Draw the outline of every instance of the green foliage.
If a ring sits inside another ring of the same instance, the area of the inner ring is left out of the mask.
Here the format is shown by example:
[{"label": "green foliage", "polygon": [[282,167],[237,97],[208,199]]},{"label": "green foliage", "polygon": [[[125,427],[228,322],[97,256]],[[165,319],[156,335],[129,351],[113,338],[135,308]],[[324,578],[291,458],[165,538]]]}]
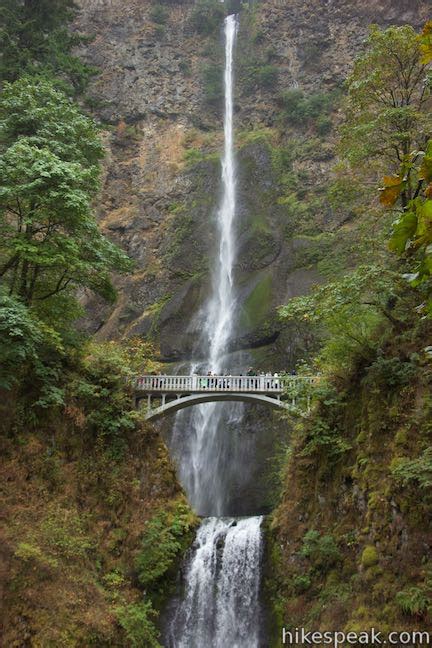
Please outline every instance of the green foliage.
[{"label": "green foliage", "polygon": [[423,589],[418,587],[413,587],[399,592],[396,596],[396,601],[404,614],[416,617],[422,617],[431,609],[432,605],[431,599]]},{"label": "green foliage", "polygon": [[0,386],[7,389],[20,380],[22,370],[26,370],[36,359],[44,336],[43,332],[37,322],[31,316],[25,306],[16,300],[0,294]]},{"label": "green foliage", "polygon": [[160,584],[160,580],[175,564],[178,557],[184,548],[184,543],[189,541],[189,532],[195,527],[195,519],[192,515],[187,505],[180,500],[172,510],[163,510],[158,513],[148,522],[146,531],[142,540],[141,550],[136,559],[135,564],[138,574],[138,579],[143,586],[154,588]]},{"label": "green foliage", "polygon": [[203,78],[204,94],[206,103],[211,106],[216,107],[220,105],[223,98],[223,72],[221,64],[208,64],[203,69]]},{"label": "green foliage", "polygon": [[[13,298],[0,293],[0,387],[8,389],[21,383],[27,384],[27,396],[33,395],[32,407],[47,408],[64,404],[64,392],[59,383],[61,368],[64,357],[64,348],[59,333],[37,317],[20,302]],[[30,421],[34,413],[27,407],[25,416]]]},{"label": "green foliage", "polygon": [[117,607],[115,610],[118,622],[123,629],[129,646],[136,648],[161,648],[161,644],[158,642],[159,632],[154,624],[157,614],[152,608],[151,601],[125,605]]},{"label": "green foliage", "polygon": [[165,25],[168,19],[169,15],[167,10],[164,6],[156,4],[152,6],[150,13],[150,17],[152,21],[160,25]]},{"label": "green foliage", "polygon": [[412,384],[414,383],[419,371],[416,361],[416,357],[407,360],[396,357],[387,357],[379,352],[376,358],[368,368],[367,384],[373,384],[381,388],[385,392],[388,388],[393,389]]},{"label": "green foliage", "polygon": [[[432,143],[426,143],[432,127],[432,121],[429,105],[432,85],[428,68],[432,61],[428,48],[429,38],[428,25],[420,39],[410,25],[391,27],[382,31],[376,26],[372,27],[365,54],[357,59],[353,72],[348,81],[348,96],[345,107],[346,118],[342,130],[342,152],[355,171],[363,173],[373,165],[381,172],[385,169],[389,175],[384,176],[383,185],[380,189],[380,203],[393,210],[398,207],[398,217],[395,221],[389,246],[392,251],[404,256],[407,262],[406,277],[415,287],[424,283],[430,292],[431,287],[432,267],[432,199]],[[427,308],[432,311],[432,300]]]},{"label": "green foliage", "polygon": [[[404,256],[408,261],[415,264],[405,276],[413,287],[425,285],[430,294],[432,279],[432,140],[429,140],[424,152],[415,152],[408,155],[402,164],[398,176],[384,177],[384,187],[381,191],[381,201],[386,207],[394,208],[397,202],[400,206],[399,218],[394,222],[392,235],[389,242],[389,247],[392,251]],[[432,300],[429,301],[428,310],[432,313]]]},{"label": "green foliage", "polygon": [[315,415],[310,423],[305,426],[304,435],[304,446],[300,453],[301,457],[314,456],[325,456],[326,460],[326,465],[331,465],[332,460],[337,460],[352,447],[350,444],[341,434],[339,429],[331,420],[331,409],[337,410],[339,403],[335,403],[336,407],[327,403],[323,406],[320,402],[319,414]]},{"label": "green foliage", "polygon": [[409,486],[418,487],[421,489],[428,489],[432,488],[432,447],[427,447],[420,456],[414,459],[406,458],[399,458],[393,461],[391,467],[392,474],[396,481],[403,486]]},{"label": "green foliage", "polygon": [[402,281],[398,274],[388,269],[381,268],[379,265],[361,266],[340,280],[317,287],[308,295],[292,299],[289,303],[278,310],[282,319],[306,322],[316,325],[323,325],[329,334],[321,353],[321,367],[333,370],[337,368],[348,368],[355,357],[359,355],[369,359],[371,350],[374,346],[373,333],[382,322],[386,321],[396,328],[401,326],[395,306],[398,300],[397,295],[403,290]]},{"label": "green foliage", "polygon": [[365,54],[357,59],[352,75],[348,78],[348,99],[346,105],[346,121],[342,129],[342,150],[354,166],[363,160],[369,165],[372,158],[390,161],[397,169],[400,162],[413,151],[422,149],[431,121],[427,106],[431,88],[423,86],[426,73],[425,64],[421,62],[420,44],[417,35],[411,26],[405,25],[398,27],[390,27],[383,31],[374,25],[371,29]]},{"label": "green foliage", "polygon": [[201,35],[208,36],[213,34],[220,29],[225,12],[223,5],[212,0],[199,0],[195,4],[191,16],[191,24],[194,31]]},{"label": "green foliage", "polygon": [[282,93],[279,100],[282,109],[279,117],[284,124],[296,127],[310,126],[311,124],[315,124],[319,133],[324,135],[331,127],[331,121],[327,116],[331,110],[336,97],[336,93],[314,93],[306,96],[301,90],[295,89],[291,89]]},{"label": "green foliage", "polygon": [[300,555],[305,558],[309,559],[315,569],[324,573],[327,571],[341,560],[341,555],[338,547],[332,535],[321,535],[317,530],[309,530],[303,538],[303,544],[300,550]]},{"label": "green foliage", "polygon": [[293,578],[293,587],[296,593],[302,594],[308,590],[311,586],[311,577],[307,574],[303,574],[297,575]]},{"label": "green foliage", "polygon": [[76,92],[82,92],[90,79],[95,73],[95,69],[85,64],[71,53],[74,48],[85,40],[80,34],[68,30],[68,25],[75,17],[78,8],[73,0],[45,0],[18,2],[14,0],[0,0],[0,40],[2,44],[0,55],[0,82],[15,80],[24,73],[48,77],[58,76],[69,80]]},{"label": "green foliage", "polygon": [[42,567],[55,568],[59,565],[56,559],[46,555],[44,553],[40,547],[34,544],[27,542],[19,542],[14,553],[14,556],[25,563],[28,563],[32,565],[34,569],[39,569]]},{"label": "green foliage", "polygon": [[259,87],[266,89],[274,89],[277,84],[278,80],[278,69],[275,65],[267,64],[266,65],[262,65],[257,68],[255,73],[256,81]]},{"label": "green foliage", "polygon": [[125,432],[135,430],[138,413],[131,409],[132,395],[129,385],[138,372],[153,371],[159,366],[148,359],[154,354],[151,344],[138,340],[131,340],[127,346],[111,342],[98,344],[94,343],[88,344],[76,374],[69,378],[67,388],[67,399],[70,406],[77,404],[84,418],[86,431],[90,436],[106,445],[112,460],[118,460],[122,458],[127,443]]},{"label": "green foliage", "polygon": [[56,557],[63,557],[70,560],[75,560],[80,557],[88,556],[93,547],[93,543],[86,531],[83,518],[77,513],[66,508],[55,507],[51,507],[48,511],[46,516],[41,526],[41,530],[45,540],[44,544]]},{"label": "green foliage", "polygon": [[11,294],[15,294],[27,305],[38,306],[62,293],[69,295],[79,286],[90,288],[108,299],[114,299],[115,293],[110,280],[112,270],[124,271],[130,267],[128,259],[120,250],[101,235],[91,210],[91,202],[99,185],[99,162],[102,156],[102,146],[95,124],[81,113],[78,107],[48,81],[34,82],[27,76],[12,84],[6,84],[0,102],[0,173],[2,177],[0,192],[0,276],[7,285]]},{"label": "green foliage", "polygon": [[378,553],[374,545],[369,545],[364,548],[361,557],[361,563],[363,567],[368,568],[373,566],[377,564],[379,561]]}]

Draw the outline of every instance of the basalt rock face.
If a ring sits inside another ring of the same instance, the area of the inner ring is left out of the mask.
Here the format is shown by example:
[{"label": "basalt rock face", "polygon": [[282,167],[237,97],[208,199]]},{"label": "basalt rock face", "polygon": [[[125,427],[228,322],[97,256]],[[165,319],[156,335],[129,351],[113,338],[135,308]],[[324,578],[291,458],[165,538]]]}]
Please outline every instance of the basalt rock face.
[{"label": "basalt rock face", "polygon": [[[136,261],[133,274],[117,281],[120,298],[113,310],[84,295],[88,311],[85,326],[102,338],[139,335],[153,337],[160,345],[162,358],[170,363],[191,356],[197,335],[193,318],[206,299],[213,253],[214,215],[219,196],[219,152],[221,147],[222,109],[218,77],[223,56],[220,27],[196,29],[196,5],[188,1],[157,5],[146,0],[82,0],[77,28],[95,37],[81,52],[84,58],[101,69],[90,90],[96,116],[106,127],[107,162],[98,210],[102,227]],[[306,93],[328,93],[336,90],[349,72],[354,57],[361,49],[369,24],[411,23],[418,28],[427,17],[428,1],[345,3],[290,0],[284,3],[273,0],[245,7],[241,14],[237,60],[236,111],[239,186],[237,279],[241,312],[232,350],[249,348],[270,366],[275,355],[286,365],[296,360],[307,340],[282,327],[275,314],[275,307],[294,295],[306,292],[319,278],[307,236],[294,236],[302,217],[287,205],[281,183],[284,171],[275,162],[275,151],[289,147],[300,132],[303,144],[316,136],[313,126],[284,127],[280,120],[280,95],[287,89],[298,88]],[[310,151],[290,164],[301,180],[300,200],[305,200],[326,182],[334,161],[331,127],[338,120],[337,105],[330,114],[329,133],[319,137]],[[339,223],[324,199],[313,209],[311,231],[334,230]]]},{"label": "basalt rock face", "polygon": [[[168,365],[201,358],[200,329],[203,324],[200,315],[210,292],[215,244],[216,211],[220,197],[220,154],[223,144],[223,100],[221,83],[223,66],[222,17],[209,14],[197,22],[197,3],[155,0],[79,0],[82,8],[76,28],[95,37],[81,51],[82,56],[101,70],[90,89],[94,113],[104,126],[107,155],[98,211],[101,228],[136,261],[133,274],[116,280],[120,298],[113,308],[83,294],[88,314],[82,326],[102,339],[141,336],[154,340],[163,359]],[[324,277],[332,276],[333,262],[327,255],[349,215],[336,213],[327,199],[326,188],[336,160],[335,145],[342,83],[351,70],[354,57],[361,51],[371,23],[386,25],[410,23],[418,29],[428,17],[429,2],[409,0],[405,2],[309,0],[271,0],[242,6],[236,55],[235,116],[238,179],[237,254],[235,273],[239,307],[231,343],[233,371],[250,364],[265,371],[291,369],[315,342],[306,329],[282,324],[275,309],[291,297],[305,293]],[[272,504],[269,468],[281,432],[278,418],[271,419],[258,408],[249,408],[242,432],[254,435],[255,461],[248,461],[250,478],[240,485],[231,477],[236,498],[231,503],[233,511],[249,514],[269,510]],[[290,90],[299,90],[322,106],[312,118],[289,119],[283,97]],[[168,418],[164,424],[168,436],[173,423]],[[221,5],[215,1],[216,14]]]}]

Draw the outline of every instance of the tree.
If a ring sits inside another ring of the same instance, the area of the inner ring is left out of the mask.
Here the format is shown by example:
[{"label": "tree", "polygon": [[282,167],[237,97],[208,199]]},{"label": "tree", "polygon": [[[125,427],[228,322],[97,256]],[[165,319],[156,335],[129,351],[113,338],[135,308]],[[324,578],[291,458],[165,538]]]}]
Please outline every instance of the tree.
[{"label": "tree", "polygon": [[[397,173],[384,177],[380,198],[381,203],[385,206],[398,211],[398,217],[394,223],[392,235],[389,244],[391,250],[404,256],[410,266],[410,271],[405,274],[413,286],[430,283],[432,275],[432,139],[429,139],[422,148],[409,148],[401,158]],[[424,68],[432,63],[432,21],[427,23],[417,43],[419,57],[418,64]],[[431,88],[431,78],[429,69],[428,81],[423,86]],[[428,305],[428,310],[432,313],[432,300]],[[430,97],[430,92],[423,95]]]},{"label": "tree", "polygon": [[52,76],[59,75],[67,78],[78,92],[83,90],[91,77],[95,73],[95,69],[85,64],[71,53],[73,48],[85,40],[79,33],[68,31],[68,25],[75,17],[78,7],[73,0],[0,0],[0,40],[2,44],[0,55],[0,81],[14,81],[23,73],[38,74]]},{"label": "tree", "polygon": [[403,293],[404,282],[398,273],[379,265],[361,265],[341,279],[314,288],[310,294],[293,298],[285,305],[279,308],[279,316],[286,321],[296,321],[322,327],[322,334],[325,342],[317,359],[319,367],[334,372],[350,367],[355,357],[369,358],[376,343],[375,332],[386,322],[396,334],[405,327],[405,314],[400,297]]},{"label": "tree", "polygon": [[342,129],[342,149],[353,168],[358,169],[365,161],[371,169],[374,164],[379,173],[386,169],[380,190],[380,201],[382,205],[397,212],[389,245],[391,250],[405,256],[405,274],[415,286],[429,280],[432,274],[432,142],[429,138],[432,128],[432,99],[431,95],[432,83],[430,68],[432,60],[432,22],[428,22],[420,38],[411,26],[393,27],[381,31],[376,27],[372,28],[365,54],[357,60],[353,73],[348,80],[348,96],[346,104],[346,120]]},{"label": "tree", "polygon": [[24,304],[37,308],[39,304],[63,294],[73,294],[77,287],[88,287],[108,299],[114,299],[115,293],[110,280],[111,271],[126,271],[130,264],[125,254],[100,233],[92,213],[91,202],[99,186],[100,161],[103,155],[102,145],[94,122],[80,112],[79,108],[47,80],[34,81],[26,76],[12,84],[6,83],[0,102],[0,281],[7,286],[10,295],[16,295]]},{"label": "tree", "polygon": [[[395,171],[412,151],[422,149],[425,145],[431,124],[430,108],[431,104],[431,88],[427,75],[427,65],[422,56],[418,36],[412,26],[406,25],[399,27],[390,27],[382,32],[377,26],[372,27],[365,53],[357,59],[353,72],[347,81],[348,95],[345,107],[346,119],[341,130],[342,138],[342,151],[354,167],[365,162],[370,166],[374,161],[378,161],[380,167],[385,165]],[[404,189],[406,203],[409,198],[409,186]]]}]

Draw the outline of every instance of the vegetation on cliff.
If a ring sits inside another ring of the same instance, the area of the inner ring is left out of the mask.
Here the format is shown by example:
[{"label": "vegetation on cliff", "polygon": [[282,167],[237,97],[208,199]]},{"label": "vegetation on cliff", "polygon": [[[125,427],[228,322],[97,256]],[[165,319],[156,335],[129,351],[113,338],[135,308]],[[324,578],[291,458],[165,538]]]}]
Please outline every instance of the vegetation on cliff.
[{"label": "vegetation on cliff", "polygon": [[0,235],[0,434],[2,521],[0,560],[1,600],[1,641],[7,646],[158,646],[157,611],[169,592],[179,559],[189,544],[196,522],[179,487],[162,439],[132,408],[132,379],[139,371],[156,369],[154,347],[135,339],[126,344],[90,342],[80,331],[76,321],[83,312],[78,299],[87,290],[113,302],[116,297],[111,274],[126,272],[132,264],[123,251],[101,235],[92,206],[99,192],[103,146],[99,127],[70,96],[83,90],[91,70],[70,53],[81,39],[68,31],[67,24],[75,14],[73,1],[15,3],[4,0],[0,4],[4,42],[0,64],[2,86],[0,100]]},{"label": "vegetation on cliff", "polygon": [[285,463],[281,501],[273,517],[271,551],[274,578],[269,587],[280,626],[362,631],[374,627],[381,630],[431,628],[432,601],[430,547],[431,465],[430,461],[432,406],[430,388],[432,380],[430,298],[431,177],[430,136],[431,129],[430,22],[419,38],[411,27],[372,30],[365,53],[358,60],[348,81],[341,149],[347,163],[346,174],[364,186],[377,183],[379,176],[386,172],[380,193],[381,206],[392,211],[393,225],[381,214],[381,239],[386,239],[390,251],[365,254],[365,263],[313,291],[310,295],[292,300],[280,310],[281,317],[309,323],[324,341],[312,368],[322,373],[313,411],[306,420],[295,425]]}]

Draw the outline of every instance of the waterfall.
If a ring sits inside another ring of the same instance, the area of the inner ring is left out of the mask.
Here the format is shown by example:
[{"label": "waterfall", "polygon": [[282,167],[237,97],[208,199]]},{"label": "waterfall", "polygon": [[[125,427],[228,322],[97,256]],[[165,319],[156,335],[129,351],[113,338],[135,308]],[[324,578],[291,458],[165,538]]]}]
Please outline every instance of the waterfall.
[{"label": "waterfall", "polygon": [[[191,373],[210,370],[218,373],[230,368],[224,362],[235,316],[236,303],[233,276],[235,257],[235,234],[236,190],[233,125],[233,63],[237,26],[236,15],[229,15],[225,21],[225,61],[224,82],[225,94],[224,129],[224,151],[222,161],[222,196],[216,217],[218,245],[215,267],[212,274],[212,292],[205,308],[200,347],[207,349],[207,357],[204,363],[191,365]],[[223,473],[227,459],[234,460],[232,444],[227,442],[220,433],[222,427],[239,420],[243,405],[229,406],[210,403],[193,409],[191,414],[186,412],[177,415],[172,441],[173,451],[179,467],[180,479],[184,486],[193,507],[200,515],[224,515],[226,480]]]},{"label": "waterfall", "polygon": [[170,627],[169,645],[178,648],[258,648],[260,639],[259,586],[259,576],[258,569],[262,550],[260,525],[262,519],[258,517],[243,519],[206,518],[198,531],[193,550],[194,554],[187,567],[186,579],[187,587],[185,597],[177,609]]},{"label": "waterfall", "polygon": [[[260,574],[260,562],[262,550],[261,517],[242,518],[208,517],[201,524],[185,570],[185,592],[183,598],[177,602],[169,624],[165,646],[178,648],[260,648],[261,613],[259,602]],[[225,73],[224,153],[222,159],[222,197],[217,213],[218,244],[210,298],[205,307],[200,348],[208,349],[206,361],[200,365],[192,363],[191,372],[210,370],[219,373],[230,369],[227,358],[236,310],[236,297],[233,279],[235,257],[236,173],[234,151],[233,118],[233,63],[238,17],[231,15],[225,19]],[[226,482],[230,471],[245,472],[242,463],[240,446],[246,440],[236,441],[236,428],[230,436],[226,434],[227,427],[237,425],[241,422],[242,405],[208,404],[193,408],[192,414],[180,413],[177,417],[171,443],[179,468],[180,477],[193,507],[200,515],[223,516],[227,514]]]}]

